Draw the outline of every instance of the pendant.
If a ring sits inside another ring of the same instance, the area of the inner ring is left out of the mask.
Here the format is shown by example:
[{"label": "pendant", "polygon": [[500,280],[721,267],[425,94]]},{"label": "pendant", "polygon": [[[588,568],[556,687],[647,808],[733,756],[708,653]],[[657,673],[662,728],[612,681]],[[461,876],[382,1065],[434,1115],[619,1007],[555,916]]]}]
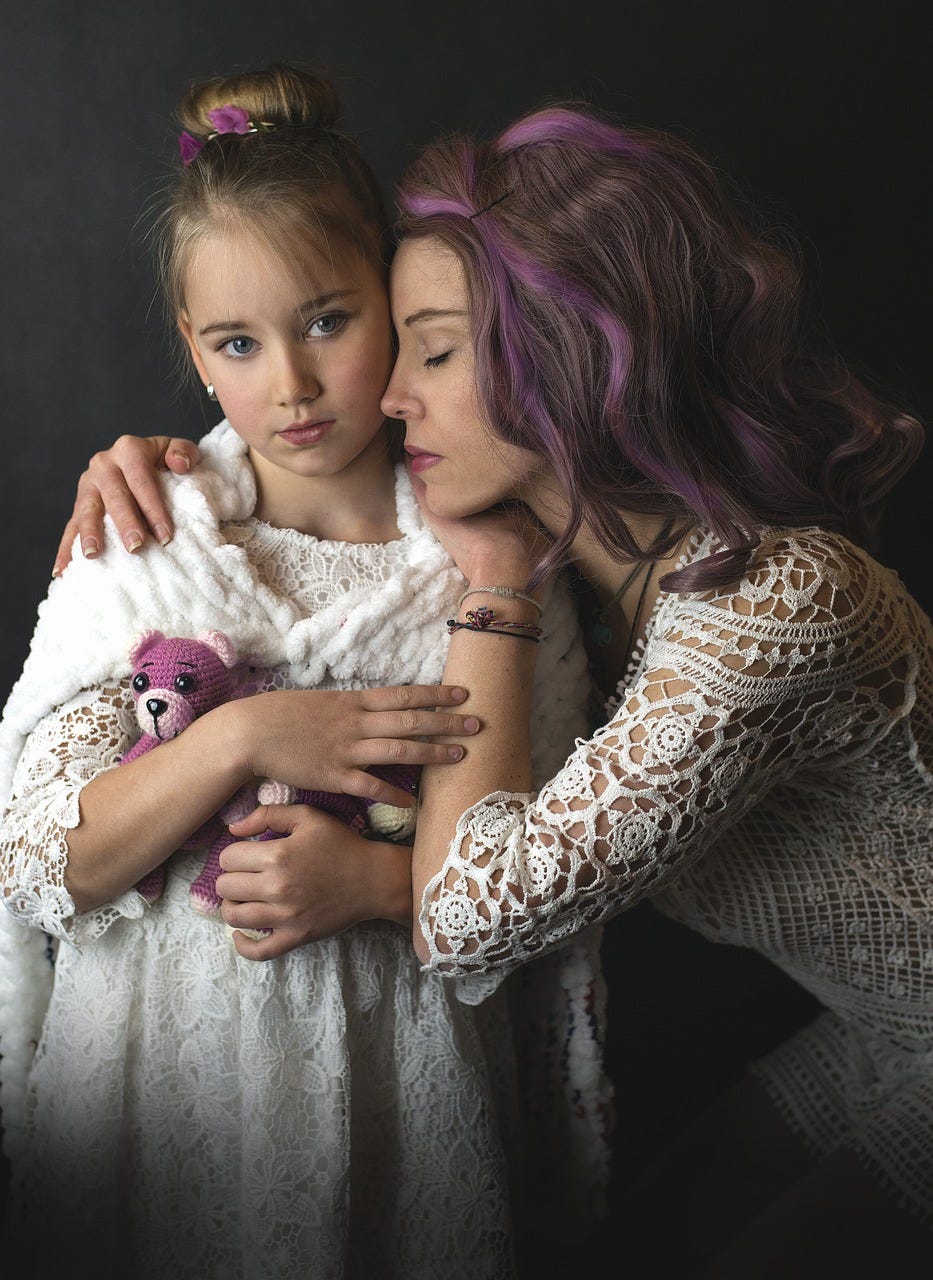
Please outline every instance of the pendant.
[{"label": "pendant", "polygon": [[596,618],[593,625],[591,633],[593,641],[598,647],[606,647],[613,640],[613,632],[607,623],[604,616],[601,612]]}]

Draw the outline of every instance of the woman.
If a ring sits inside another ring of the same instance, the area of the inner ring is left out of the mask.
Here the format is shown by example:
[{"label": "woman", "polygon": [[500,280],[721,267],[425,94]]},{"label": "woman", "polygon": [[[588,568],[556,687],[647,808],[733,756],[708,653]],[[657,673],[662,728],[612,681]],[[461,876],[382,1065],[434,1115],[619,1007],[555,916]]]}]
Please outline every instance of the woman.
[{"label": "woman", "polygon": [[[847,1259],[906,1259],[927,1236],[933,1198],[933,896],[929,890],[933,679],[929,623],[895,578],[865,552],[882,498],[917,455],[920,426],[877,401],[834,359],[816,360],[802,344],[797,270],[783,253],[748,228],[731,207],[711,170],[680,141],[605,123],[586,111],[553,109],[525,117],[486,147],[457,138],[429,148],[402,182],[401,246],[393,267],[393,311],[401,349],[382,405],[406,422],[406,442],[432,524],[472,587],[456,618],[445,680],[470,690],[466,706],[485,726],[456,771],[427,771],[413,865],[418,955],[441,974],[501,973],[644,897],[712,939],[756,947],[818,997],[827,1009],[814,1024],[754,1068],[754,1076],[685,1139],[627,1207],[626,1240],[650,1239],[654,1264],[711,1265],[716,1275],[816,1274]],[[590,594],[593,668],[610,700],[609,719],[537,795],[530,793],[528,711],[542,583],[562,561],[572,560]],[[508,517],[487,508],[519,498],[551,540],[546,554]],[[741,1141],[773,1139],[751,1168],[731,1161],[729,1116]],[[688,1233],[661,1230],[688,1202],[698,1225]]]}]

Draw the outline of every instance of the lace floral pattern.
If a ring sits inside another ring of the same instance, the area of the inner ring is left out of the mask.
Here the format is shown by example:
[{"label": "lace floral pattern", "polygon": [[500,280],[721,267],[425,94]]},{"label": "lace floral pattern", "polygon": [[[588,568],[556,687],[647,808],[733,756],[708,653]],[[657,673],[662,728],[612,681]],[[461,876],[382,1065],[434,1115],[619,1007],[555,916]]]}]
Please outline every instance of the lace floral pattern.
[{"label": "lace floral pattern", "polygon": [[[840,537],[816,531],[764,531],[757,561],[735,590],[664,598],[651,622],[643,651],[610,707],[610,719],[535,796],[493,793],[462,815],[443,870],[426,889],[422,918],[434,969],[451,974],[507,969],[645,897],[710,938],[759,948],[810,990],[849,1027],[848,1054],[864,1039],[887,1046],[900,1066],[875,1073],[871,1105],[923,1125],[885,1143],[885,1179],[898,1178],[903,1195],[925,1215],[933,1202],[933,1091],[924,1106],[894,1106],[906,1081],[928,1080],[933,1042],[933,878],[930,762],[933,757],[933,661],[930,625],[894,577]],[[841,1102],[844,1130],[864,1132],[865,1094],[849,1091]],[[687,558],[716,549],[711,536],[699,535]],[[811,1087],[800,1070],[796,1076],[801,1100]],[[877,1143],[872,1168],[882,1170]]]},{"label": "lace floral pattern", "polygon": [[132,891],[95,911],[75,918],[73,903],[63,880],[67,859],[67,832],[79,824],[79,794],[88,781],[114,766],[137,734],[130,693],[113,688],[83,693],[41,721],[28,740],[14,775],[11,806],[4,820],[4,837],[0,852],[2,883],[12,886],[5,903],[22,924],[40,929],[62,941],[79,942],[96,937],[121,916],[139,917],[143,901]]},{"label": "lace floral pattern", "polygon": [[[71,944],[58,947],[54,987],[27,1085],[25,1160],[14,1172],[14,1216],[29,1243],[41,1232],[66,1257],[93,1257],[102,1274],[314,1277],[377,1276],[432,1279],[438,1274],[495,1280],[512,1275],[511,1216],[501,1106],[518,1107],[509,1053],[488,1060],[484,1044],[511,1042],[506,1000],[495,996],[479,1012],[459,1001],[452,986],[421,977],[407,931],[374,922],[263,965],[239,959],[222,924],[191,911],[187,887],[201,865],[199,852],[174,855],[164,896],[150,907],[133,891],[97,912],[77,916],[64,882],[68,832],[79,822],[81,788],[117,761],[136,735],[130,695],[119,688],[87,690],[40,721],[20,757],[0,847],[8,905],[22,921]],[[382,581],[401,571],[398,545],[361,547],[329,543],[247,521],[227,530],[261,567],[264,579],[310,615],[367,575]],[[351,679],[324,678],[331,688],[367,683],[365,660]],[[287,668],[257,682],[292,684]],[[444,635],[440,602],[435,632]]]}]

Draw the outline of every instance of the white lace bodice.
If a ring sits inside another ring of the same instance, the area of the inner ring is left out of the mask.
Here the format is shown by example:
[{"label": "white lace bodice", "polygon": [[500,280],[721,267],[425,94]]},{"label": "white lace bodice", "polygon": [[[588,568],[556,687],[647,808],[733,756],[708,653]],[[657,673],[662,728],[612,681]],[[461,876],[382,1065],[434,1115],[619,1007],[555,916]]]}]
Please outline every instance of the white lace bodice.
[{"label": "white lace bodice", "polygon": [[[443,871],[427,888],[422,919],[434,967],[448,974],[509,967],[645,897],[711,937],[758,947],[833,1007],[842,1007],[876,1029],[933,1046],[933,863],[930,856],[933,665],[929,623],[890,574],[841,538],[818,531],[765,531],[755,562],[736,589],[665,598],[654,614],[643,650],[604,725],[536,795],[489,795],[462,816]],[[696,536],[688,558],[709,554],[711,538]]]},{"label": "white lace bodice", "polygon": [[[98,911],[77,916],[64,884],[68,831],[79,822],[81,789],[102,770],[114,767],[137,733],[129,690],[113,682],[77,694],[41,718],[20,753],[0,841],[0,860],[7,907],[22,923],[43,928],[61,941],[50,991],[13,1141],[14,1205],[28,1239],[53,1223],[62,1251],[92,1257],[108,1273],[299,1277],[383,1275],[428,1280],[441,1264],[450,1276],[503,1280],[512,1273],[508,1177],[521,1186],[522,1141],[513,1042],[543,1045],[543,1027],[556,1044],[537,1069],[551,1084],[560,1078],[574,1111],[552,1117],[566,1160],[590,1195],[606,1174],[596,1109],[606,1103],[597,1050],[599,1027],[582,1027],[577,1010],[593,1002],[593,940],[528,988],[528,1014],[516,1032],[505,993],[471,1008],[488,988],[461,1002],[453,986],[421,977],[407,931],[373,922],[263,965],[240,960],[221,926],[192,912],[186,891],[203,855],[175,854],[163,899],[149,907],[133,890]],[[396,586],[410,577],[411,541],[368,546],[329,543],[247,519],[221,525],[226,545],[243,553],[262,587],[287,601],[291,618],[341,617],[344,597],[385,596],[367,615],[376,634]],[[580,722],[585,661],[567,598],[541,676],[552,697],[537,699],[545,745],[535,776],[552,773]],[[383,642],[370,660],[365,629],[358,645],[322,674],[302,650],[256,676],[259,687],[307,684],[311,670],[319,688],[372,684],[370,668],[385,659]],[[434,651],[398,656],[398,679],[440,679],[447,640],[444,622],[456,592],[421,598],[407,629],[424,626]],[[576,1063],[564,1073],[565,1036],[573,1035]],[[554,1093],[535,1101],[553,1112]]]}]

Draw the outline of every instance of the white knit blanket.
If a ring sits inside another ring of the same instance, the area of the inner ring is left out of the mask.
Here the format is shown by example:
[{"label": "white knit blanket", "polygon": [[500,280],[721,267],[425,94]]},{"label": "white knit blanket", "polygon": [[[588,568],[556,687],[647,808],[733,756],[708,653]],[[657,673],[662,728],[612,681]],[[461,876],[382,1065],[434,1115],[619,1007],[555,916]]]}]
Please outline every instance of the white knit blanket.
[{"label": "white knit blanket", "polygon": [[[227,632],[242,657],[250,656],[256,666],[285,668],[292,684],[310,688],[326,673],[351,679],[363,664],[371,683],[435,682],[442,669],[448,638],[435,619],[462,588],[462,579],[424,522],[403,466],[398,468],[396,482],[397,523],[406,542],[405,570],[382,583],[363,583],[309,618],[259,580],[242,549],[225,541],[219,522],[248,518],[256,503],[256,487],[243,442],[224,421],[201,442],[203,463],[188,477],[164,477],[176,530],[172,543],[130,557],[122,548],[113,525],[107,522],[106,549],[97,560],[84,560],[76,546],[74,560],[43,601],[24,671],[11,692],[0,723],[0,800],[5,808],[24,741],[42,717],[83,690],[128,676],[130,644],[142,631],[156,626],[167,634],[192,634],[211,627]],[[38,929],[26,929],[6,910],[0,910],[0,1073],[4,1126],[11,1151],[21,1131],[26,1078],[50,996],[52,976],[47,937]]]}]

